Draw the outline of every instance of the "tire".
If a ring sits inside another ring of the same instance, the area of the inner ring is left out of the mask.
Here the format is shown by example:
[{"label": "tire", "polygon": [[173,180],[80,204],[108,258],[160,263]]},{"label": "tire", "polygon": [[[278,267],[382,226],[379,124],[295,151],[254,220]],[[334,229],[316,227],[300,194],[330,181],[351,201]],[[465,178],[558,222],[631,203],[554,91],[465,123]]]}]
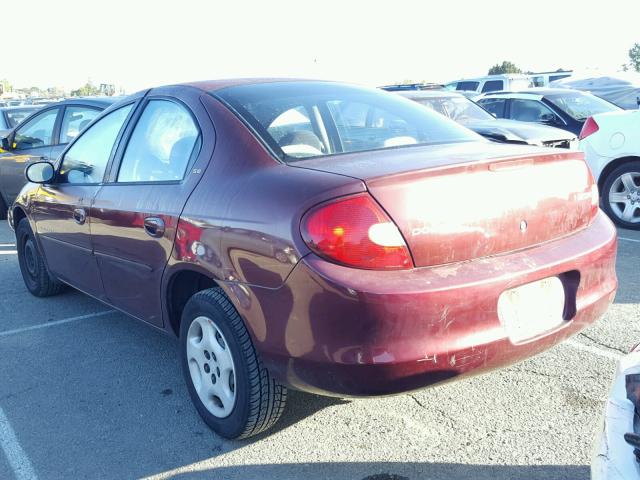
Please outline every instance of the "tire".
[{"label": "tire", "polygon": [[1,194],[0,195],[0,220],[6,220],[7,218],[8,210],[5,202]]},{"label": "tire", "polygon": [[58,294],[66,288],[66,285],[55,279],[49,272],[42,256],[39,250],[31,228],[27,219],[23,218],[19,223],[16,229],[16,243],[20,268],[25,285],[31,294],[38,297],[46,297]]},{"label": "tire", "polygon": [[619,166],[609,173],[604,182],[601,194],[601,202],[602,208],[615,224],[621,227],[634,230],[640,230],[640,161],[630,161]]},{"label": "tire", "polygon": [[231,302],[220,288],[213,288],[196,293],[190,299],[183,310],[180,328],[180,362],[191,398],[198,412],[208,426],[220,436],[230,439],[241,439],[256,435],[272,427],[280,417],[285,407],[287,394],[286,387],[274,380],[259,358],[244,323]]}]

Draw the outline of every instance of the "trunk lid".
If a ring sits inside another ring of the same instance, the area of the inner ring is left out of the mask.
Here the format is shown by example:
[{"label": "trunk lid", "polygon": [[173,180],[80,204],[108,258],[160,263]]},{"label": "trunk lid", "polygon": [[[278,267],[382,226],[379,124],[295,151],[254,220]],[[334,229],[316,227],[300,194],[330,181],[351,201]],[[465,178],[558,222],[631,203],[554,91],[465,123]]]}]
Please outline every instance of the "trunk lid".
[{"label": "trunk lid", "polygon": [[417,267],[439,265],[505,253],[526,248],[569,235],[587,226],[597,212],[597,198],[592,176],[580,152],[565,151],[479,142],[404,148],[313,159],[294,164],[299,167],[318,169],[364,180],[370,193],[388,213],[403,234]]}]

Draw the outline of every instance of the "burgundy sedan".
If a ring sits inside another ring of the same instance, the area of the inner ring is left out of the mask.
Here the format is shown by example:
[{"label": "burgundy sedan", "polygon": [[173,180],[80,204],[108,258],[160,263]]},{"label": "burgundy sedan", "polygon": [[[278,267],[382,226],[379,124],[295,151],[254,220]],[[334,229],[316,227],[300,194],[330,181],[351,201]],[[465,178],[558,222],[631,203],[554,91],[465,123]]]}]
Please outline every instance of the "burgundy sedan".
[{"label": "burgundy sedan", "polygon": [[30,182],[22,191],[10,211],[10,222],[15,229],[20,266],[28,290],[36,296],[54,295],[69,285],[180,339],[180,359],[192,401],[207,424],[225,438],[250,437],[272,426],[283,412],[287,387],[332,396],[368,396],[397,394],[507,365],[541,352],[599,319],[613,300],[618,283],[615,276],[616,234],[611,222],[598,210],[598,191],[581,153],[490,143],[463,127],[404,98],[380,91],[330,82],[271,80],[236,80],[168,86],[140,92],[107,109],[64,150],[57,168],[45,161],[33,164],[25,171]]}]

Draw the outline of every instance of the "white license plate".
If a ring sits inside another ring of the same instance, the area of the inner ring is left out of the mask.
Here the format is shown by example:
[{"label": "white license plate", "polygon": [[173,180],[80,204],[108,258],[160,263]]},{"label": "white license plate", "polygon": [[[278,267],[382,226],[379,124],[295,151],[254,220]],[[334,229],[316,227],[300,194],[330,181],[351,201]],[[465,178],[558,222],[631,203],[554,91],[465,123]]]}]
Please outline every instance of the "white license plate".
[{"label": "white license plate", "polygon": [[565,303],[565,294],[562,282],[558,277],[551,277],[504,291],[500,296],[498,302],[498,316],[510,339],[514,343],[518,343],[559,327],[564,322],[563,315]]}]

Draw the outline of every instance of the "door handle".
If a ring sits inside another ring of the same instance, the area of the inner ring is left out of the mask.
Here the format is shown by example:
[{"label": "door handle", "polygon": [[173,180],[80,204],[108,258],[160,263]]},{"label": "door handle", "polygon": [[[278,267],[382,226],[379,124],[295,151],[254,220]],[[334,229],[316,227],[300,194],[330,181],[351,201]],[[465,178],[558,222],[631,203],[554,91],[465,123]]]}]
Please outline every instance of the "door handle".
[{"label": "door handle", "polygon": [[148,217],[144,219],[144,228],[146,233],[152,237],[156,238],[163,237],[165,230],[165,225],[164,221],[160,218],[156,217]]},{"label": "door handle", "polygon": [[73,211],[73,217],[76,223],[80,225],[84,224],[86,220],[86,213],[85,209],[81,208],[75,208]]}]

